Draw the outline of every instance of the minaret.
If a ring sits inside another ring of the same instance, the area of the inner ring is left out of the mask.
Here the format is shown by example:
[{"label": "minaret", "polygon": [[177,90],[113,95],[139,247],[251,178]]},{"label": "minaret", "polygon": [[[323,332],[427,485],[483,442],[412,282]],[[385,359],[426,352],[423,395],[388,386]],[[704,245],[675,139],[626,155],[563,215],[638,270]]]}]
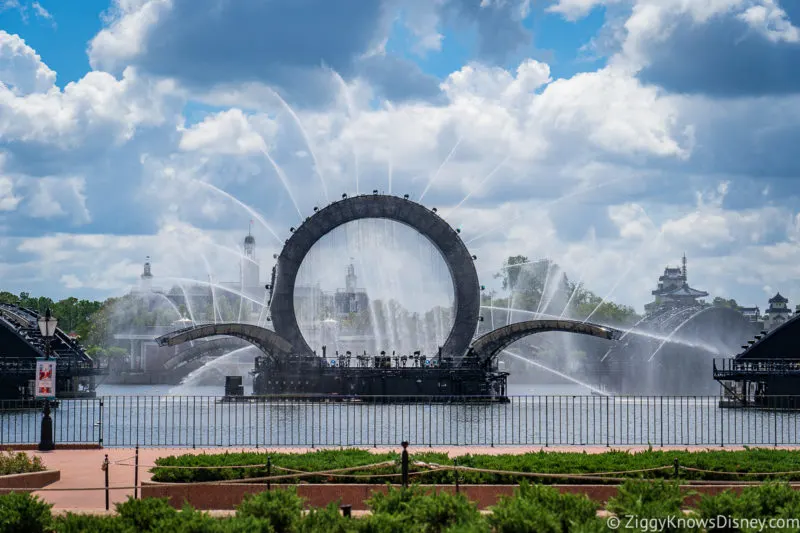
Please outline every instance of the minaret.
[{"label": "minaret", "polygon": [[682,260],[682,275],[684,283],[688,283],[687,272],[687,261],[685,252],[684,252]]},{"label": "minaret", "polygon": [[141,287],[143,292],[150,292],[152,289],[152,280],[153,276],[151,270],[150,256],[147,256],[144,265],[143,272],[140,277],[141,279]]},{"label": "minaret", "polygon": [[[260,285],[259,280],[259,265],[256,259],[255,250],[256,243],[255,239],[252,235],[252,220],[250,223],[250,229],[244,240],[243,250],[244,254],[241,260],[242,282],[241,290],[253,298],[257,295],[249,293],[256,291]],[[264,296],[262,294],[259,298]]]},{"label": "minaret", "polygon": [[244,250],[245,256],[251,259],[255,260],[255,240],[252,234],[252,221],[251,219],[249,230],[247,235],[244,240]]}]

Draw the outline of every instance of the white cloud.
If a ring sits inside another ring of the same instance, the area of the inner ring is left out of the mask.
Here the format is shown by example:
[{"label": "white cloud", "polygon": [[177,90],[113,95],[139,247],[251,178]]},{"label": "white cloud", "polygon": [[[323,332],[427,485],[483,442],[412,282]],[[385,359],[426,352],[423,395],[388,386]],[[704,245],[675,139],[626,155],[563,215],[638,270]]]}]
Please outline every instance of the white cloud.
[{"label": "white cloud", "polygon": [[148,30],[158,19],[160,15],[171,8],[171,0],[114,0],[109,26],[101,30],[89,43],[88,52],[91,66],[96,69],[111,71],[119,71],[129,64],[131,59],[144,52],[144,46],[143,42]]},{"label": "white cloud", "polygon": [[[319,180],[324,179],[332,199],[343,193],[365,192],[378,189],[396,193],[417,195],[437,176],[424,200],[445,215],[469,193],[470,197],[451,218],[478,257],[482,281],[489,286],[505,255],[549,256],[602,296],[616,286],[612,299],[640,307],[647,300],[664,266],[688,252],[693,286],[725,290],[724,295],[758,305],[762,285],[789,287],[800,273],[800,219],[795,211],[765,202],[782,199],[773,185],[769,198],[755,193],[751,207],[731,209],[726,202],[738,192],[739,177],[716,173],[712,156],[705,176],[691,165],[710,148],[699,140],[735,131],[743,134],[729,149],[743,151],[768,128],[781,136],[781,126],[793,121],[799,108],[789,100],[767,114],[750,101],[716,102],[670,95],[636,80],[633,62],[616,61],[602,69],[554,81],[548,64],[528,58],[511,71],[472,62],[449,75],[442,84],[446,99],[436,105],[418,102],[375,105],[375,92],[365,80],[351,80],[352,113],[341,98],[334,108],[297,109],[298,119],[312,146],[307,146],[299,125],[262,84],[233,84],[204,94],[202,103],[218,106],[203,121],[186,127],[179,109],[186,99],[199,98],[169,81],[128,68],[129,59],[143,53],[147,28],[169,1],[117,1],[113,22],[90,43],[92,64],[122,75],[96,71],[60,90],[52,86],[55,76],[28,47],[15,49],[24,62],[13,68],[19,82],[36,90],[0,90],[0,151],[9,151],[8,160],[20,165],[19,145],[52,158],[72,157],[58,176],[33,170],[11,182],[0,178],[0,210],[5,202],[29,202],[28,214],[52,223],[70,219],[74,224],[113,225],[115,234],[60,233],[14,239],[13,253],[36,257],[33,277],[59,281],[64,288],[118,293],[137,281],[144,256],[152,255],[156,276],[208,279],[202,256],[207,257],[215,279],[237,279],[237,250],[251,214],[220,194],[191,182],[189,177],[217,185],[259,211],[278,237],[256,224],[263,278],[275,252],[298,218],[270,162],[259,154],[267,150],[283,170],[304,214],[326,203]],[[672,10],[641,0],[627,23],[628,59],[636,57],[638,39],[654,39],[667,34],[676,11],[700,18],[743,7],[731,2],[665,0]],[[435,16],[406,21],[417,29],[421,50],[434,50],[442,44]],[[130,212],[115,212],[113,221],[98,218],[94,208],[130,182],[119,200]],[[598,2],[563,0],[553,8],[577,17]],[[155,227],[116,224],[133,212],[143,212]],[[485,177],[507,156],[507,163],[489,179]],[[16,220],[0,218],[0,223],[13,228]],[[625,179],[605,188],[587,188]],[[133,235],[118,235],[120,226]]]},{"label": "white cloud", "polygon": [[14,183],[10,177],[0,175],[0,211],[11,211],[16,209],[22,198],[15,195],[14,188]]},{"label": "white cloud", "polygon": [[232,155],[242,155],[252,153],[263,153],[267,148],[264,138],[252,128],[251,123],[240,109],[232,109],[208,117],[202,122],[193,126],[184,132],[179,145],[181,150]]},{"label": "white cloud", "polygon": [[77,225],[84,224],[91,220],[91,216],[86,206],[85,183],[84,178],[41,178],[36,181],[34,191],[29,200],[28,207],[30,216],[38,218],[49,219],[64,217],[71,217],[72,222]]},{"label": "white cloud", "polygon": [[12,35],[0,29],[0,86],[4,86],[18,96],[34,93],[46,92],[53,88],[57,74],[42,62],[40,56],[17,35]]}]

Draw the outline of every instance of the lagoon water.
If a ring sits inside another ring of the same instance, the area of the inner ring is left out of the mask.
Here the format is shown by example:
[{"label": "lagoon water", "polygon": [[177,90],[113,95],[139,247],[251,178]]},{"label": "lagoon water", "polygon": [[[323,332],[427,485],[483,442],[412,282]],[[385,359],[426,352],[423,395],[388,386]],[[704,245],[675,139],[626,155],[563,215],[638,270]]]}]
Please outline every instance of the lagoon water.
[{"label": "lagoon water", "polygon": [[[717,397],[606,397],[588,394],[585,388],[573,385],[510,385],[510,404],[385,403],[272,400],[255,403],[219,403],[221,387],[120,386],[100,385],[97,399],[62,401],[53,414],[56,442],[101,443],[105,446],[213,447],[338,446],[396,446],[404,439],[418,446],[453,445],[606,446],[645,445],[796,445],[800,440],[800,412],[720,409]],[[0,442],[4,444],[37,442],[41,413],[33,409],[0,412]]]}]

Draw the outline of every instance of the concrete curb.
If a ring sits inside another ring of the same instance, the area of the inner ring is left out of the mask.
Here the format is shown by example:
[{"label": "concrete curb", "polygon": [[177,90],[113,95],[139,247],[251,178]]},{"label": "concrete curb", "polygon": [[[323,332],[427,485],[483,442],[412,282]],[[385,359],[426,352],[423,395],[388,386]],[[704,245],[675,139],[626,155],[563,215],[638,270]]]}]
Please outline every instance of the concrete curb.
[{"label": "concrete curb", "polygon": [[45,487],[60,480],[62,475],[59,470],[46,470],[44,471],[15,474],[0,476],[0,494],[5,494],[9,492],[8,488],[25,489],[32,491]]}]

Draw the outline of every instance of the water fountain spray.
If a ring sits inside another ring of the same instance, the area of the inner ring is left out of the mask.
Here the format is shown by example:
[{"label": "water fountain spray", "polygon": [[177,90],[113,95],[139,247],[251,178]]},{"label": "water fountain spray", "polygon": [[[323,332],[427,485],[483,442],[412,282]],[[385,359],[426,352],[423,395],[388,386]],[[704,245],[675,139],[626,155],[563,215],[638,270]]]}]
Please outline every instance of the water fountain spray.
[{"label": "water fountain spray", "polygon": [[442,170],[446,165],[454,154],[461,143],[463,139],[463,136],[460,136],[446,157],[439,166],[434,174],[428,182],[419,199],[420,203]]},{"label": "water fountain spray", "polygon": [[320,168],[320,166],[318,161],[310,139],[307,132],[298,116],[292,108],[276,91],[271,88],[267,88],[279,102],[284,109],[288,112],[293,119],[302,135],[314,163],[314,169],[320,179],[323,189],[324,195],[327,203],[329,200],[327,185]]}]

